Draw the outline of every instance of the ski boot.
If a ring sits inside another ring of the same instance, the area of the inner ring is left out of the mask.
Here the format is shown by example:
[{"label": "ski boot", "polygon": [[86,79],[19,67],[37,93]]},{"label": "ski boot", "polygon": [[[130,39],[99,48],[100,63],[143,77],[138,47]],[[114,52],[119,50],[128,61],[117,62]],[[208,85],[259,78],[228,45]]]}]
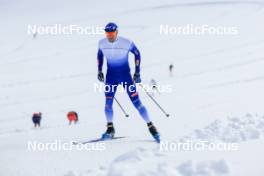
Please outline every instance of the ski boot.
[{"label": "ski boot", "polygon": [[150,123],[147,123],[147,125],[151,134],[157,143],[160,143],[160,135],[157,130],[155,126],[154,126],[152,122],[148,122]]},{"label": "ski boot", "polygon": [[114,123],[111,122],[107,123],[107,129],[105,133],[101,135],[103,136],[100,138],[103,140],[109,140],[114,138],[115,130],[113,126],[113,124]]}]

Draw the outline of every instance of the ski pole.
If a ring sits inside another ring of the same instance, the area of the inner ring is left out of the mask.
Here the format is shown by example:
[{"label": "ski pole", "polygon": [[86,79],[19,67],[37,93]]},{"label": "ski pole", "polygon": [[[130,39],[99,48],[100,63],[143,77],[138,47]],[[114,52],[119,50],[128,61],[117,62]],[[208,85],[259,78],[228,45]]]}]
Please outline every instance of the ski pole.
[{"label": "ski pole", "polygon": [[114,96],[114,99],[117,103],[122,111],[125,115],[127,117],[129,117],[129,113],[128,115],[122,106],[116,98]]},{"label": "ski pole", "polygon": [[151,99],[158,107],[166,116],[167,117],[171,116],[170,115],[170,114],[167,113],[160,105],[153,97],[153,95],[152,97],[148,91],[145,91],[147,90],[141,85],[143,84],[139,84],[144,91],[145,92],[146,92],[146,93]]}]

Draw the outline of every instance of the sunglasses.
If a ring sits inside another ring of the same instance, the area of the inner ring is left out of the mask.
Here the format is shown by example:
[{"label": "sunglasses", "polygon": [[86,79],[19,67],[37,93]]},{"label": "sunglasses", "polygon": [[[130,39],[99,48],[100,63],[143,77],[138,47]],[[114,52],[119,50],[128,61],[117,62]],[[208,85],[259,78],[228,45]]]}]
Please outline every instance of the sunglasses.
[{"label": "sunglasses", "polygon": [[105,32],[114,32],[118,29],[116,28],[114,28],[110,27],[109,28],[105,28]]}]

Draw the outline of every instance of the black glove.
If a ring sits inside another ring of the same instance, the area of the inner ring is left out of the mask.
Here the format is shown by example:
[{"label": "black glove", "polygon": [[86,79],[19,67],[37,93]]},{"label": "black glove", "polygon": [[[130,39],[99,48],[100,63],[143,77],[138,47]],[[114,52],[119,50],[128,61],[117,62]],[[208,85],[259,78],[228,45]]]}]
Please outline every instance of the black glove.
[{"label": "black glove", "polygon": [[100,82],[104,82],[104,76],[103,72],[99,71],[98,74],[98,76],[97,77]]},{"label": "black glove", "polygon": [[135,73],[133,77],[134,82],[137,83],[141,83],[140,73],[139,75],[139,73]]}]

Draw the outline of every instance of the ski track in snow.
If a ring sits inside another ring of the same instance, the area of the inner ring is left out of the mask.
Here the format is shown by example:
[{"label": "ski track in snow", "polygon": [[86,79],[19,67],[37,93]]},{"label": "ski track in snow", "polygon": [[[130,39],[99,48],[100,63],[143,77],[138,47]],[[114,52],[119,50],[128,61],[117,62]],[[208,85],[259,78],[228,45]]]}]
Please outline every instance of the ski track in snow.
[{"label": "ski track in snow", "polygon": [[206,89],[211,89],[224,87],[237,85],[241,84],[245,84],[259,81],[263,81],[264,79],[264,74],[263,76],[259,76],[246,79],[235,80],[233,81],[226,82],[220,83],[209,85],[205,87],[202,88]]}]

